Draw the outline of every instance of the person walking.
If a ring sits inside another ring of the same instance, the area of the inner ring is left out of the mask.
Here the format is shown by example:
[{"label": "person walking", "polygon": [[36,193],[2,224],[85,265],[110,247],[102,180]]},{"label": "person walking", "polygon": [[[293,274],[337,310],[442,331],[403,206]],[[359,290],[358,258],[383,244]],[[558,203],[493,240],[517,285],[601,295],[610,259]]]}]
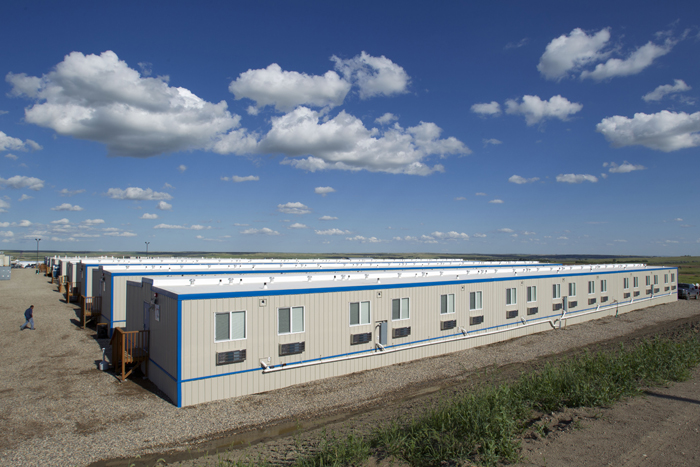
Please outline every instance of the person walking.
[{"label": "person walking", "polygon": [[34,325],[33,317],[33,313],[34,305],[31,305],[24,313],[26,320],[24,324],[20,326],[20,330],[21,330],[25,329],[29,324],[31,326],[30,330],[35,330]]}]

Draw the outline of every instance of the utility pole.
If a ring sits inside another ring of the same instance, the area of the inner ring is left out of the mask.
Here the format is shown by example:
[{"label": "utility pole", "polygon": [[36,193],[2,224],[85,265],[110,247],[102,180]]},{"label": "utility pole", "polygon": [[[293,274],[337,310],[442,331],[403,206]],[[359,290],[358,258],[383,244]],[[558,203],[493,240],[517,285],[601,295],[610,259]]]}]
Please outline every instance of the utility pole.
[{"label": "utility pole", "polygon": [[39,243],[41,240],[42,239],[38,238],[34,240],[37,242],[37,249],[36,264],[36,268],[39,269]]},{"label": "utility pole", "polygon": [[146,246],[146,256],[148,256],[148,249],[150,242],[147,241],[145,242]]}]

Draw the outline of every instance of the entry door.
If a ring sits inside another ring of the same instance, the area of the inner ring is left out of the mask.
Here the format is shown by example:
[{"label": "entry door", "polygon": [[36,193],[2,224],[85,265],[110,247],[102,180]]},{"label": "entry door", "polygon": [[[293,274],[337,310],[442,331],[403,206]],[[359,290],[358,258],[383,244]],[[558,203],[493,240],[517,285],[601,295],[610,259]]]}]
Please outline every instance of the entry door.
[{"label": "entry door", "polygon": [[378,323],[379,331],[379,342],[382,346],[386,346],[387,344],[388,332],[388,323],[385,321],[381,321],[383,322]]},{"label": "entry door", "polygon": [[151,303],[143,301],[143,330],[150,330],[150,304]]},{"label": "entry door", "polygon": [[563,313],[566,313],[568,310],[568,297],[564,295],[562,305],[563,305],[562,308]]}]

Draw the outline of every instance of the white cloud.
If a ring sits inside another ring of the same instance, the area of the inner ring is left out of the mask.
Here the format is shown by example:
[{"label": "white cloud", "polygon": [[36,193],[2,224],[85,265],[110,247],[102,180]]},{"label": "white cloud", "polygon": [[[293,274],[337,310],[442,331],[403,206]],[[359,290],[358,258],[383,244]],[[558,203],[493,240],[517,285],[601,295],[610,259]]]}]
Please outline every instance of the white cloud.
[{"label": "white cloud", "polygon": [[559,236],[561,237],[557,237],[557,240],[568,240],[568,237],[564,236]]},{"label": "white cloud", "polygon": [[362,243],[380,243],[383,242],[379,239],[375,237],[371,237],[367,238],[363,236],[359,235],[358,235],[354,237],[347,237],[346,240],[351,241],[358,241]]},{"label": "white cloud", "polygon": [[111,188],[108,190],[107,195],[114,199],[139,200],[169,200],[173,198],[170,194],[163,192],[155,192],[149,188],[144,190],[144,189],[137,187],[128,187],[127,189]]},{"label": "white cloud", "polygon": [[142,219],[157,219],[159,216],[157,214],[153,214],[145,213],[139,218]]},{"label": "white cloud", "polygon": [[241,234],[252,235],[279,235],[279,232],[273,230],[268,228],[257,229],[251,228],[253,229],[248,229],[241,232]]},{"label": "white cloud", "polygon": [[157,205],[156,207],[157,209],[166,211],[172,209],[172,205],[164,201],[160,201]]},{"label": "white cloud", "polygon": [[134,233],[126,231],[121,232],[115,231],[112,231],[104,233],[105,236],[126,237],[134,237],[138,235]]},{"label": "white cloud", "polygon": [[475,192],[475,196],[486,196],[486,193],[481,192],[477,192],[476,194]]},{"label": "white cloud", "polygon": [[475,233],[473,236],[473,237],[478,238],[485,238],[487,237],[486,234],[479,233]]},{"label": "white cloud", "polygon": [[557,182],[577,184],[586,181],[594,183],[598,182],[598,178],[592,175],[586,174],[559,174],[556,178]]},{"label": "white cloud", "polygon": [[337,217],[331,216],[325,215],[319,218],[319,220],[323,221],[327,221],[336,220],[339,218]]},{"label": "white cloud", "polygon": [[263,69],[249,70],[240,74],[238,78],[230,83],[229,90],[234,95],[236,100],[247,98],[255,101],[256,106],[249,110],[248,114],[257,114],[260,109],[266,106],[274,106],[278,111],[287,112],[300,105],[319,107],[334,107],[340,105],[351,88],[351,83],[341,78],[335,71],[328,71],[322,76],[314,76],[293,71],[283,71],[278,64],[274,63]]},{"label": "white cloud", "polygon": [[685,81],[679,79],[675,79],[673,85],[662,85],[657,87],[654,91],[650,92],[641,98],[647,102],[654,101],[659,101],[665,96],[670,94],[682,92],[687,91],[693,89],[684,82]]},{"label": "white cloud", "polygon": [[87,219],[83,221],[83,224],[90,225],[90,226],[95,225],[103,224],[106,222],[102,219]]},{"label": "white cloud", "polygon": [[503,200],[499,199],[492,199],[494,200],[490,200],[489,203],[494,204],[503,204],[504,202]]},{"label": "white cloud", "polygon": [[66,218],[61,219],[52,221],[51,220],[51,224],[59,224],[63,225],[70,224],[70,221]]},{"label": "white cloud", "polygon": [[674,221],[678,222],[682,222],[684,220],[681,218],[675,218]]},{"label": "white cloud", "polygon": [[[37,150],[43,149],[38,143],[31,140],[26,140],[24,143],[21,139],[9,136],[0,130],[0,151],[13,150],[26,150],[28,145],[30,149]],[[9,154],[5,156],[7,157],[12,156],[16,159],[18,157]]]},{"label": "white cloud", "polygon": [[420,239],[418,241],[425,243],[433,244],[438,243],[436,239],[434,237],[427,235],[421,235]]},{"label": "white cloud", "polygon": [[311,171],[332,169],[356,171],[364,169],[368,171],[422,175],[445,170],[441,164],[430,167],[424,163],[425,159],[436,155],[467,154],[471,152],[463,143],[453,137],[440,139],[441,129],[432,123],[422,122],[416,126],[405,129],[396,124],[383,131],[376,129],[367,129],[359,119],[342,111],[334,118],[322,121],[323,114],[304,107],[299,107],[286,115],[272,118],[272,128],[260,143],[259,150],[266,153],[281,153],[291,157],[311,156],[305,159],[287,160],[283,162],[301,169]]},{"label": "white cloud", "polygon": [[570,102],[565,98],[560,95],[553,96],[547,101],[543,101],[538,96],[524,95],[521,103],[511,99],[506,102],[506,114],[521,115],[525,116],[526,124],[533,125],[547,118],[557,118],[566,122],[569,116],[578,112],[583,108],[582,104]]},{"label": "white cloud", "polygon": [[526,236],[536,235],[536,233],[534,232],[527,231],[523,231],[522,234]]},{"label": "white cloud", "polygon": [[187,169],[188,168],[184,165],[179,165],[177,169],[182,173],[184,173]]},{"label": "white cloud", "polygon": [[315,230],[316,235],[343,235],[350,234],[351,232],[347,230],[344,231],[336,228],[332,228],[334,229],[322,230]]},{"label": "white cloud", "polygon": [[344,77],[348,81],[359,87],[359,94],[361,99],[382,95],[389,96],[406,92],[410,79],[408,75],[402,67],[383,56],[373,57],[363,51],[360,55],[344,60],[334,55],[330,58],[335,62],[335,67]]},{"label": "white cloud", "polygon": [[221,177],[221,180],[226,181],[233,181],[234,183],[238,183],[250,181],[259,181],[259,176],[250,175],[248,176],[240,176],[234,175],[231,177]]},{"label": "white cloud", "polygon": [[9,237],[14,237],[14,233],[11,231],[0,231],[0,237],[11,238]]},{"label": "white cloud", "polygon": [[461,196],[459,197],[455,197],[454,200],[457,201],[463,201],[467,199],[466,197]]},{"label": "white cloud", "polygon": [[51,209],[51,210],[56,211],[81,211],[84,209],[83,208],[77,205],[72,205],[68,203],[64,203],[60,205],[52,208]]},{"label": "white cloud", "polygon": [[309,228],[304,224],[298,223],[294,223],[287,228],[292,229],[304,229]]},{"label": "white cloud", "polygon": [[606,163],[603,164],[604,167],[609,167],[609,173],[628,173],[634,171],[640,170],[644,170],[647,168],[641,165],[635,165],[628,162],[624,161],[622,165],[619,165],[614,162]]},{"label": "white cloud", "polygon": [[22,195],[18,200],[19,202],[31,199],[33,199],[33,197],[26,194],[22,194]]},{"label": "white cloud", "polygon": [[575,72],[585,65],[605,59],[608,53],[602,51],[610,39],[609,29],[605,28],[590,36],[580,28],[576,28],[568,35],[563,35],[553,40],[549,43],[540,59],[537,69],[546,79],[559,80],[568,76],[570,72]]},{"label": "white cloud", "polygon": [[55,130],[58,134],[104,143],[110,155],[140,157],[148,157],[160,154],[193,149],[209,149],[219,142],[229,149],[245,149],[246,131],[236,130],[241,118],[228,112],[225,100],[215,104],[203,100],[185,88],[168,86],[168,77],[142,77],[139,72],[131,68],[111,50],[98,55],[84,55],[78,51],[70,53],[48,73],[39,77],[8,73],[5,79],[12,85],[11,96],[25,96],[35,102],[25,109],[25,121]]},{"label": "white cloud", "polygon": [[80,194],[86,191],[85,189],[75,190],[69,190],[65,188],[60,191],[59,190],[59,195],[68,197]]},{"label": "white cloud", "polygon": [[398,120],[398,117],[391,113],[388,113],[388,112],[383,115],[382,116],[375,119],[375,122],[381,125],[385,125],[393,122]]},{"label": "white cloud", "polygon": [[502,141],[499,140],[494,138],[489,138],[491,139],[482,139],[484,147],[485,147],[490,144],[493,145],[498,145],[502,144]]},{"label": "white cloud", "polygon": [[17,160],[18,158],[19,157],[13,154],[9,153],[5,155],[5,159],[6,158],[13,160]]},{"label": "white cloud", "polygon": [[497,232],[506,233],[513,233],[514,231],[513,229],[507,228],[502,228],[497,230],[499,231]]},{"label": "white cloud", "polygon": [[443,240],[469,240],[469,235],[465,233],[459,233],[455,231],[452,231],[445,233],[437,231],[430,234],[432,237]]},{"label": "white cloud", "polygon": [[161,223],[153,227],[155,229],[161,229],[184,230],[207,230],[211,229],[211,226],[194,225],[189,226],[183,225],[174,225]]},{"label": "white cloud", "polygon": [[0,200],[0,213],[7,212],[7,208],[8,210],[10,208],[10,204],[7,202],[1,199]]},{"label": "white cloud", "polygon": [[665,41],[664,45],[660,46],[652,43],[651,41],[636,50],[625,59],[611,58],[605,63],[598,64],[593,71],[583,71],[581,74],[581,79],[591,78],[598,81],[620,76],[627,76],[637,74],[652,64],[655,59],[664,55],[670,52],[676,42],[670,38]]},{"label": "white cloud", "polygon": [[517,175],[512,175],[508,180],[509,182],[517,184],[521,184],[532,183],[537,181],[540,179],[537,177],[529,178],[525,178],[521,176]]},{"label": "white cloud", "polygon": [[283,213],[290,214],[306,214],[312,211],[305,205],[299,202],[289,202],[285,204],[279,204],[277,207],[278,211]]},{"label": "white cloud", "polygon": [[0,186],[6,186],[11,188],[18,189],[27,188],[36,191],[41,190],[44,186],[45,181],[34,177],[21,176],[17,175],[6,179],[0,178]]},{"label": "white cloud", "polygon": [[471,111],[478,114],[483,115],[497,116],[501,114],[500,103],[493,101],[489,103],[481,103],[475,104],[471,106]]},{"label": "white cloud", "polygon": [[8,222],[0,222],[0,228],[6,228],[10,226],[11,224]]},{"label": "white cloud", "polygon": [[617,240],[613,240],[613,242],[623,243],[627,243],[627,240],[623,239],[615,239]]},{"label": "white cloud", "polygon": [[17,225],[20,227],[29,227],[33,224],[28,220],[21,220],[19,224]]},{"label": "white cloud", "polygon": [[316,194],[320,194],[325,197],[328,193],[332,193],[336,191],[336,190],[331,187],[317,187],[313,190]]},{"label": "white cloud", "polygon": [[682,112],[677,113],[664,110],[654,114],[636,113],[632,119],[622,116],[616,116],[605,118],[596,126],[596,130],[604,135],[607,140],[615,147],[638,145],[665,152],[669,152],[681,149],[700,146],[700,112],[689,114]]}]

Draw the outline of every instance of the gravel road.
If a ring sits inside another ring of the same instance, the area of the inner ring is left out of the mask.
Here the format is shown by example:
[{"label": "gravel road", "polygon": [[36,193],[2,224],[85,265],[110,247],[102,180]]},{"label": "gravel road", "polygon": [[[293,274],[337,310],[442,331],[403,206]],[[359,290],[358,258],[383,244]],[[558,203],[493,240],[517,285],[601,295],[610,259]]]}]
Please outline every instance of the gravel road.
[{"label": "gravel road", "polygon": [[[302,420],[342,413],[378,404],[414,393],[439,382],[457,378],[469,371],[489,366],[520,362],[617,337],[648,326],[700,314],[700,301],[682,301],[569,327],[565,330],[529,336],[508,342],[376,370],[328,379],[275,391],[178,409],[140,377],[121,383],[109,372],[99,372],[96,366],[109,342],[97,339],[93,330],[82,330],[78,325],[77,305],[66,303],[44,276],[34,274],[34,270],[13,269],[11,281],[0,281],[0,332],[3,344],[0,348],[0,433],[0,466],[83,466],[99,460],[136,457],[143,454],[196,448],[200,442],[288,420]],[[36,331],[19,331],[25,309],[34,304]]]}]

